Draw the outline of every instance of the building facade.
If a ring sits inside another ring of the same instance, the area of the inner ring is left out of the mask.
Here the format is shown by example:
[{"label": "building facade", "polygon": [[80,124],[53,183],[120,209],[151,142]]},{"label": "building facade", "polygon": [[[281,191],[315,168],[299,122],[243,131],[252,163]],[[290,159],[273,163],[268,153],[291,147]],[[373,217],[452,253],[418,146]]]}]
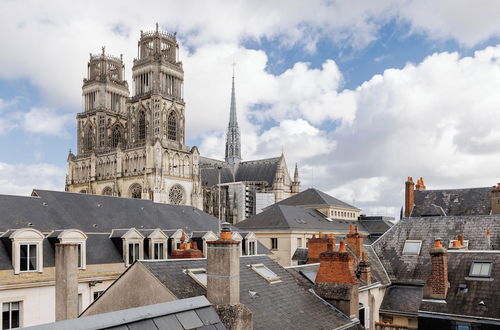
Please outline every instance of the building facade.
[{"label": "building facade", "polygon": [[132,70],[132,96],[129,95],[129,86],[124,77],[124,65],[122,57],[107,56],[104,47],[100,55],[90,55],[87,76],[84,80],[82,89],[83,103],[83,111],[77,115],[77,150],[76,155],[70,152],[68,159],[68,172],[66,182],[66,191],[75,192],[148,199],[163,203],[189,205],[202,208],[202,195],[199,168],[199,153],[197,147],[189,148],[185,143],[185,103],[183,97],[184,73],[182,63],[179,59],[176,35],[160,31],[157,24],[155,31],[141,32],[138,48],[138,57],[134,60]]}]

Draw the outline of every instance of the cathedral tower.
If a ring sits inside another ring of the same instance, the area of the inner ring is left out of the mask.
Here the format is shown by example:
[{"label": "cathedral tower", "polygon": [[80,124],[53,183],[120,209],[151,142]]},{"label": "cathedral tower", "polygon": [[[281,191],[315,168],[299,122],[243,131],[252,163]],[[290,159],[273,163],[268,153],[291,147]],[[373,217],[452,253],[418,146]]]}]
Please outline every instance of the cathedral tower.
[{"label": "cathedral tower", "polygon": [[240,130],[238,126],[236,108],[235,92],[234,69],[233,65],[232,88],[231,94],[230,117],[226,136],[225,157],[225,161],[235,172],[241,160],[241,145]]}]

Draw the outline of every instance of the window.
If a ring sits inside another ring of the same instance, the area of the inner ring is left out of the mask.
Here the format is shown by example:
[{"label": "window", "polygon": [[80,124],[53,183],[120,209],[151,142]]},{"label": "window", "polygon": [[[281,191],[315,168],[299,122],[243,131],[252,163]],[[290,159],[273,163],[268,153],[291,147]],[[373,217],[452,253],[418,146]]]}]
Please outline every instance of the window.
[{"label": "window", "polygon": [[251,265],[252,269],[269,282],[276,282],[280,281],[280,277],[279,277],[272,271],[263,264],[253,264],[255,265]]},{"label": "window", "polygon": [[129,265],[133,263],[134,261],[139,259],[139,243],[129,243],[128,246],[128,263]]},{"label": "window", "polygon": [[246,254],[251,255],[255,255],[256,253],[256,242],[254,241],[249,241],[248,244],[248,253]]},{"label": "window", "polygon": [[121,131],[119,126],[118,125],[113,128],[112,137],[112,147],[115,148],[116,148],[121,141]]},{"label": "window", "polygon": [[37,244],[20,244],[20,271],[24,272],[27,271],[37,271]]},{"label": "window", "polygon": [[154,243],[153,246],[153,259],[165,259],[164,254],[164,243]]},{"label": "window", "polygon": [[171,111],[168,116],[168,121],[167,125],[168,131],[168,139],[171,140],[176,141],[177,139],[177,116],[175,111]]},{"label": "window", "polygon": [[86,151],[91,151],[93,148],[93,135],[92,133],[93,129],[90,125],[86,131],[84,138],[84,147]]},{"label": "window", "polygon": [[19,302],[11,302],[3,303],[2,308],[2,329],[8,329],[19,328],[20,326],[20,310],[21,302],[17,301]]},{"label": "window", "polygon": [[112,196],[113,191],[111,187],[110,186],[106,186],[102,191],[102,193],[100,194],[108,196]]},{"label": "window", "polygon": [[422,242],[423,241],[417,240],[406,240],[404,246],[403,251],[403,255],[419,255]]},{"label": "window", "polygon": [[302,238],[297,238],[297,247],[300,248],[302,247]]},{"label": "window", "polygon": [[186,273],[199,284],[203,287],[206,288],[207,286],[207,276],[206,269],[201,268],[197,269],[189,269],[184,272]]},{"label": "window", "polygon": [[138,130],[137,128],[138,134],[138,139],[140,140],[144,140],[146,136],[146,124],[145,113],[142,111],[139,112],[138,125]]},{"label": "window", "polygon": [[105,291],[94,291],[93,295],[93,299],[94,301],[101,296],[104,292]]},{"label": "window", "polygon": [[271,249],[278,249],[278,238],[271,238]]},{"label": "window", "polygon": [[467,323],[457,323],[456,328],[458,330],[471,330],[471,325]]},{"label": "window", "polygon": [[78,244],[77,251],[78,249],[78,257],[77,255],[78,259],[78,267],[79,269],[83,268],[83,262],[82,257],[83,259],[82,252],[82,244]]},{"label": "window", "polygon": [[169,203],[171,204],[180,205],[184,204],[185,200],[184,195],[184,190],[179,184],[176,184],[170,189],[169,194]]},{"label": "window", "polygon": [[78,293],[78,305],[77,307],[78,311],[78,315],[82,313],[83,309],[83,304],[82,293]]},{"label": "window", "polygon": [[470,271],[470,276],[481,277],[490,277],[491,269],[492,262],[478,261],[474,261],[472,264]]},{"label": "window", "polygon": [[130,197],[132,198],[141,199],[142,197],[142,188],[139,184],[135,184],[130,187]]}]

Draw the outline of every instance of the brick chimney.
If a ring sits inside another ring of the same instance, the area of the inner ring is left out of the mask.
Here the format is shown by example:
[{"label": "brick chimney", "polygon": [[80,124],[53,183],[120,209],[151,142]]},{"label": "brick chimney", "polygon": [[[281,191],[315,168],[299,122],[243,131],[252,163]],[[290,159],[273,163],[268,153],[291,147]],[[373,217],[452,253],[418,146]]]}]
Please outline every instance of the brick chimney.
[{"label": "brick chimney", "polygon": [[424,181],[422,177],[420,177],[417,181],[417,183],[415,187],[416,190],[426,190],[426,185],[425,187]]},{"label": "brick chimney", "polygon": [[320,267],[316,276],[314,289],[317,294],[330,303],[339,309],[351,318],[359,316],[359,283],[355,275],[354,266],[354,257],[350,253],[346,251],[345,242],[341,240],[340,246],[338,251],[334,251],[334,245],[328,242],[327,251],[320,253]]},{"label": "brick chimney", "polygon": [[490,229],[486,229],[486,248],[487,250],[491,250],[491,237],[490,233],[491,235]]},{"label": "brick chimney", "polygon": [[346,235],[348,247],[355,253],[358,258],[361,258],[363,251],[363,245],[364,237],[359,233],[358,229],[358,225],[352,226],[354,225],[350,225],[350,230],[348,234]]},{"label": "brick chimney", "polygon": [[440,240],[436,240],[434,243],[434,247],[430,250],[431,262],[431,272],[430,276],[426,282],[423,291],[423,297],[430,299],[446,299],[446,297],[449,285],[448,278],[448,254],[447,250],[443,247]]},{"label": "brick chimney", "polygon": [[370,262],[366,260],[366,253],[362,251],[362,259],[359,263],[358,266],[359,274],[359,278],[367,284],[370,284],[372,281],[371,267],[371,263]]},{"label": "brick chimney", "polygon": [[332,242],[333,246],[335,246],[335,239],[333,234],[324,234],[320,231],[317,238],[314,234],[312,238],[308,239],[308,256],[307,263],[320,263],[320,253],[327,251],[328,242]]},{"label": "brick chimney", "polygon": [[458,234],[460,235],[457,235],[457,239],[452,242],[452,246],[448,249],[457,250],[461,250],[468,249],[464,242],[464,237],[462,234]]},{"label": "brick chimney", "polygon": [[414,183],[412,177],[408,177],[406,182],[405,183],[405,206],[404,215],[405,217],[409,217],[414,206]]},{"label": "brick chimney", "polygon": [[233,330],[253,329],[253,321],[252,312],[244,305],[240,303],[240,242],[233,240],[229,223],[226,222],[222,224],[221,232],[217,241],[207,241],[207,298],[214,306],[226,328]]},{"label": "brick chimney", "polygon": [[188,242],[186,238],[183,233],[183,236],[181,237],[181,241],[179,249],[172,251],[170,258],[173,259],[177,259],[198,258],[203,258],[203,254],[202,251],[197,248],[197,243],[195,242]]},{"label": "brick chimney", "polygon": [[55,295],[56,299],[55,304],[55,317],[56,321],[78,318],[78,244],[74,244],[64,243],[65,244],[55,243]]},{"label": "brick chimney", "polygon": [[498,183],[497,186],[493,186],[491,192],[491,214],[500,214],[500,183]]}]

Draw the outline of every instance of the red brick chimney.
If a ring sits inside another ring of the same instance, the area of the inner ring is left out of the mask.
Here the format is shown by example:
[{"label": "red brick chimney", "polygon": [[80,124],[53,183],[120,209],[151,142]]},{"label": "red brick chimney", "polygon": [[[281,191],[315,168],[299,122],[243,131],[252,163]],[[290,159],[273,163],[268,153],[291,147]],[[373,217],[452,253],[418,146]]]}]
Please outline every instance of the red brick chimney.
[{"label": "red brick chimney", "polygon": [[320,253],[327,251],[327,246],[329,242],[332,242],[334,248],[335,246],[335,239],[333,234],[324,234],[320,231],[317,238],[314,234],[312,238],[308,239],[308,256],[307,263],[320,263]]},{"label": "red brick chimney", "polygon": [[362,258],[363,249],[363,245],[364,237],[359,233],[358,229],[358,225],[354,225],[354,231],[352,225],[350,225],[350,232],[346,235],[348,248],[349,247],[355,253],[358,258]]},{"label": "red brick chimney", "polygon": [[405,206],[404,215],[405,217],[409,217],[414,206],[414,183],[412,177],[408,177],[407,181],[405,183]]},{"label": "red brick chimney", "polygon": [[422,177],[420,177],[417,181],[417,183],[415,187],[416,190],[426,190],[426,185],[425,187],[424,181]]},{"label": "red brick chimney", "polygon": [[435,240],[434,247],[430,250],[431,262],[431,272],[430,276],[426,282],[423,291],[423,297],[431,299],[445,299],[446,297],[449,285],[448,278],[448,254],[447,250],[443,247],[440,240]]},{"label": "red brick chimney", "polygon": [[332,242],[327,243],[327,251],[320,253],[320,266],[315,281],[315,292],[324,299],[341,310],[343,312],[350,317],[358,317],[359,313],[359,283],[355,275],[354,266],[354,257],[350,253],[346,251],[345,242],[341,240],[339,250],[335,251]]},{"label": "red brick chimney", "polygon": [[358,265],[359,273],[359,278],[367,284],[370,284],[372,281],[371,266],[370,262],[366,260],[366,253],[362,251],[362,259],[359,263]]},{"label": "red brick chimney", "polygon": [[490,250],[491,248],[491,238],[490,233],[491,235],[490,229],[486,229],[486,242],[487,250]]},{"label": "red brick chimney", "polygon": [[186,242],[186,239],[184,235],[183,235],[181,239],[182,241],[179,249],[172,251],[170,258],[173,259],[199,258],[203,258],[203,254],[202,251],[197,248],[197,243],[195,242]]}]

